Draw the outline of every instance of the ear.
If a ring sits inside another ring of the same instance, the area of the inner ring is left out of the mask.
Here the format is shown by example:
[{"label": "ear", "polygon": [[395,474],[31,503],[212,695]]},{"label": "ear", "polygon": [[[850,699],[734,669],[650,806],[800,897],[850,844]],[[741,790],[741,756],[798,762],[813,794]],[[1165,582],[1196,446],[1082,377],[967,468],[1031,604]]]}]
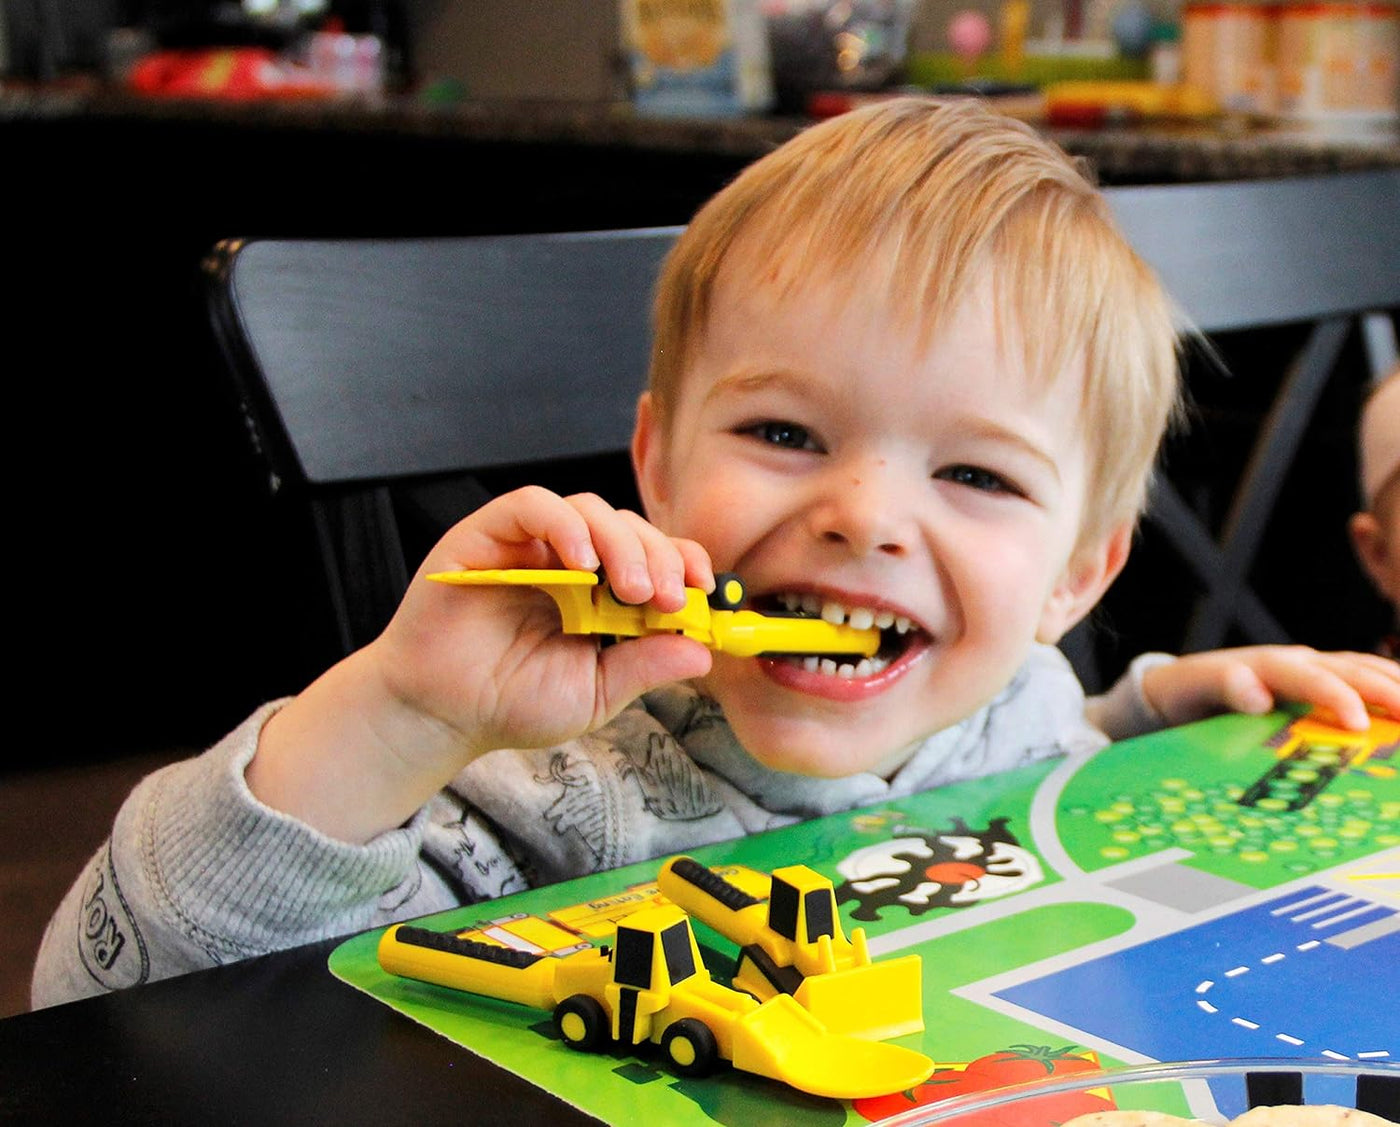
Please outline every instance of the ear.
[{"label": "ear", "polygon": [[1094,607],[1121,571],[1129,555],[1134,529],[1133,522],[1126,522],[1094,545],[1076,552],[1045,603],[1036,636],[1038,641],[1053,645]]},{"label": "ear", "polygon": [[1360,512],[1350,518],[1348,528],[1357,557],[1379,592],[1386,593],[1386,580],[1389,573],[1390,555],[1392,548],[1388,543],[1380,523],[1375,516],[1368,512]]},{"label": "ear", "polygon": [[646,515],[650,521],[658,519],[666,501],[666,463],[664,434],[650,392],[644,392],[639,398],[631,447],[631,457],[639,494]]}]

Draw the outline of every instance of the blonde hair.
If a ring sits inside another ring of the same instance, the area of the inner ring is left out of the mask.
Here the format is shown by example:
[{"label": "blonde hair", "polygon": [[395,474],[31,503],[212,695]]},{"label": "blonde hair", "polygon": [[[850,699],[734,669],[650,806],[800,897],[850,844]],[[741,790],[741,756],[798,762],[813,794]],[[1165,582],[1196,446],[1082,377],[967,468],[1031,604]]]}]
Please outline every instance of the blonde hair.
[{"label": "blonde hair", "polygon": [[[706,324],[712,290],[723,265],[743,261],[789,289],[818,270],[885,294],[892,310],[928,338],[989,261],[1001,303],[1013,314],[1030,371],[1046,382],[1081,357],[1087,369],[1082,406],[1092,463],[1081,545],[1093,542],[1142,511],[1158,444],[1178,404],[1177,334],[1170,304],[1153,274],[1119,235],[1103,196],[1071,158],[1028,127],[970,99],[901,98],[883,102],[812,127],[750,166],[699,211],[670,253],[660,276],[655,303],[650,385],[658,420],[666,426],[695,345]],[[730,253],[742,239],[743,255]]]}]

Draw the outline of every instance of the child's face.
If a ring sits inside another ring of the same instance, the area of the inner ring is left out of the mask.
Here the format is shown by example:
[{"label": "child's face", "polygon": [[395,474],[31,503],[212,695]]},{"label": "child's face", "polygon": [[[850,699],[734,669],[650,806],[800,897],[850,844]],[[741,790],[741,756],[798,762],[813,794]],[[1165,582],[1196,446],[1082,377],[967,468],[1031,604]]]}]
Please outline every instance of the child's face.
[{"label": "child's face", "polygon": [[1084,507],[1088,457],[1078,417],[1081,374],[1067,371],[1039,392],[1022,370],[1019,345],[1000,347],[989,278],[946,318],[927,348],[919,350],[917,333],[887,316],[874,298],[813,278],[784,296],[726,265],[715,288],[709,320],[664,432],[644,400],[634,450],[648,515],[662,530],[702,542],[718,569],[737,571],[759,607],[780,607],[785,595],[818,601],[827,616],[860,608],[914,624],[911,630],[886,629],[881,661],[846,676],[789,659],[741,659],[718,655],[706,682],[747,751],[769,767],[820,776],[894,770],[922,737],[967,717],[1007,685],[1034,640],[1055,641],[1097,598],[1122,562],[1108,547],[1073,553]]}]

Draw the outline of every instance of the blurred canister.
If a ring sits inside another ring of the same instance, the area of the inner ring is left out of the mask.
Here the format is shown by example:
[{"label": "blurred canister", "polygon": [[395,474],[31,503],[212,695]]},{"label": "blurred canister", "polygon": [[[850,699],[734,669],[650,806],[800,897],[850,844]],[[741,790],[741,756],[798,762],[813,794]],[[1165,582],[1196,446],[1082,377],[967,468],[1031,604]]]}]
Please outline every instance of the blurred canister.
[{"label": "blurred canister", "polygon": [[1206,93],[1226,111],[1250,114],[1270,114],[1276,107],[1275,49],[1277,26],[1277,8],[1271,4],[1230,2],[1224,3],[1185,3],[1182,12],[1182,66],[1184,83]]},{"label": "blurred canister", "polygon": [[1278,56],[1280,113],[1296,121],[1338,125],[1388,125],[1400,117],[1400,2],[1285,4],[1280,10]]}]

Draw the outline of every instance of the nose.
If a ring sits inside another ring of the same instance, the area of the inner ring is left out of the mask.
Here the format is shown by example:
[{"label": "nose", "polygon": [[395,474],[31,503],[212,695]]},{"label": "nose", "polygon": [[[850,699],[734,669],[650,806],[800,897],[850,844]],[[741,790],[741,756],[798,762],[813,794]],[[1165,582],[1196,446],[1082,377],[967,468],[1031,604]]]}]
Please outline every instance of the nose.
[{"label": "nose", "polygon": [[855,464],[833,465],[820,483],[809,514],[810,529],[816,538],[829,544],[843,546],[856,555],[879,554],[899,558],[909,555],[914,543],[916,528],[907,486],[884,458],[870,458]]}]

